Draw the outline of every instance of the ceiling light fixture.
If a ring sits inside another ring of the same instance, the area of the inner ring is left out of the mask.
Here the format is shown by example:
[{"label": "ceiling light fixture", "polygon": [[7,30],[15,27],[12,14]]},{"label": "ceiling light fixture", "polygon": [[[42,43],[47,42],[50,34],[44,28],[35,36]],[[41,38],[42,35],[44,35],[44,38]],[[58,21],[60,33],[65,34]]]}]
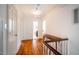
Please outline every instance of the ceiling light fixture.
[{"label": "ceiling light fixture", "polygon": [[35,7],[33,11],[33,14],[37,16],[41,15],[41,11],[39,10],[39,6],[41,5],[38,4],[36,5],[35,6]]}]

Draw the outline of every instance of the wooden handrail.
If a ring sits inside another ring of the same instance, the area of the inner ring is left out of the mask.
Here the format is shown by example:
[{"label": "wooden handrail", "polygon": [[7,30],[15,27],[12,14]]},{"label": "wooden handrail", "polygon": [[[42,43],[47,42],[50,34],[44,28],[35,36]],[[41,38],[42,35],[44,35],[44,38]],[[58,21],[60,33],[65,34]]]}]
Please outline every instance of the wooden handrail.
[{"label": "wooden handrail", "polygon": [[53,42],[60,41],[69,40],[66,38],[63,39],[52,35],[46,34],[44,34],[43,37],[44,40],[45,38],[49,39],[49,41]]}]

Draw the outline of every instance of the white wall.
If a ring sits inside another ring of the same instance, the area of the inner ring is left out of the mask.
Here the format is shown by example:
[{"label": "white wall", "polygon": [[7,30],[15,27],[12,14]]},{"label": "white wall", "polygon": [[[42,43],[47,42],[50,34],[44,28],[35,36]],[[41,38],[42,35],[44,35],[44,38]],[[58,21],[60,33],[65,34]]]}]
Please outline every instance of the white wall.
[{"label": "white wall", "polygon": [[33,18],[29,17],[31,16],[21,14],[20,16],[21,16],[19,19],[19,23],[18,24],[19,28],[18,28],[20,32],[19,31],[21,41],[23,39],[32,39],[33,31]]},{"label": "white wall", "polygon": [[74,14],[73,10],[78,7],[79,7],[79,5],[65,5],[58,7],[54,8],[51,12],[44,17],[43,20],[46,20],[47,32],[47,33],[58,36],[64,38],[68,38],[69,40],[68,39],[69,43],[69,54],[79,54],[79,46],[78,48],[79,42],[79,23],[77,24],[75,24],[73,23],[74,19]]}]

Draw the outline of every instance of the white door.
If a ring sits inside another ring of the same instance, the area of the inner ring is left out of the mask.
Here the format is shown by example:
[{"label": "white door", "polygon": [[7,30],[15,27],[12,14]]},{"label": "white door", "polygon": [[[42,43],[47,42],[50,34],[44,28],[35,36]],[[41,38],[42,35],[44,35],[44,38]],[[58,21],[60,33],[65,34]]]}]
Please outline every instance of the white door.
[{"label": "white door", "polygon": [[3,53],[3,21],[0,16],[0,55],[4,54]]},{"label": "white door", "polygon": [[12,6],[10,6],[9,9],[9,18],[8,16],[9,20],[9,23],[8,21],[9,25],[9,29],[8,34],[9,32],[8,38],[9,36],[8,41],[8,53],[9,55],[13,55],[16,54],[17,46],[17,14],[15,8]]}]

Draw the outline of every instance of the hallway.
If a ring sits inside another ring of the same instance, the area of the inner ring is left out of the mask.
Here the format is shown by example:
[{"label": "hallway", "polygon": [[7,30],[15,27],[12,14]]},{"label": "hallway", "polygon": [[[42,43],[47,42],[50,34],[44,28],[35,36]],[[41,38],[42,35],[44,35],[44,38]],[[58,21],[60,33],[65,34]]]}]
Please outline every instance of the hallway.
[{"label": "hallway", "polygon": [[[76,55],[74,54],[78,55],[79,53],[79,46],[78,48],[79,42],[79,4],[69,4],[71,5],[67,4],[1,4],[0,7],[0,29],[1,27],[0,32],[0,54],[5,55],[55,55],[53,54],[58,55]],[[44,37],[42,38],[40,40],[40,37]]]}]

